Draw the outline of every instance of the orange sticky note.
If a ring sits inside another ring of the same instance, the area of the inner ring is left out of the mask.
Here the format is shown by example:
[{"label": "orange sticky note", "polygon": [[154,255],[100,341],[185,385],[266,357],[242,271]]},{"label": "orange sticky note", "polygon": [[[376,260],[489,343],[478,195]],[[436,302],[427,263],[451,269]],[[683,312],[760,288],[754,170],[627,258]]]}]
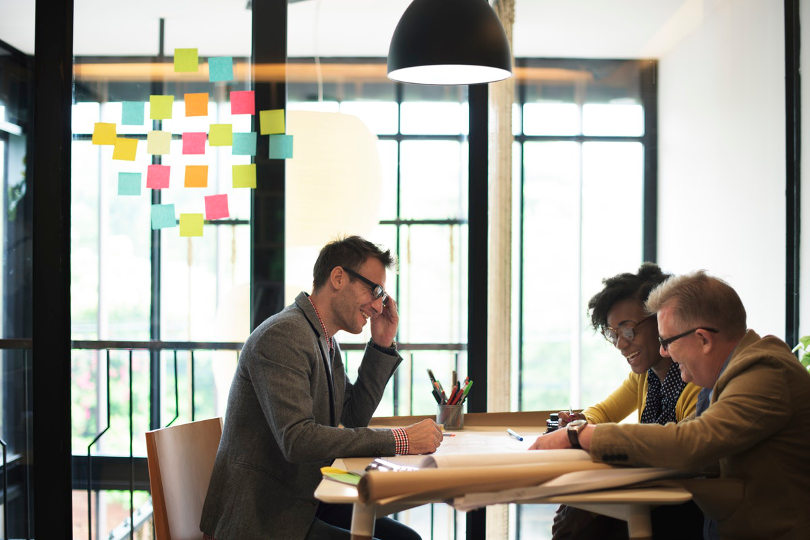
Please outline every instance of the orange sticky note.
[{"label": "orange sticky note", "polygon": [[196,188],[199,187],[207,187],[208,183],[208,165],[187,165],[185,168],[185,173],[184,186]]},{"label": "orange sticky note", "polygon": [[285,133],[285,118],[283,109],[276,109],[272,110],[266,110],[260,111],[260,134],[276,134]]},{"label": "orange sticky note", "polygon": [[208,116],[208,107],[209,97],[208,93],[188,93],[184,95],[186,117],[199,116]]},{"label": "orange sticky note", "polygon": [[256,164],[250,164],[246,165],[232,165],[232,184],[233,188],[256,188]]},{"label": "orange sticky note", "polygon": [[197,213],[181,213],[179,219],[179,235],[182,237],[186,237],[203,236],[203,227],[204,221],[203,214]]},{"label": "orange sticky note", "polygon": [[92,136],[92,144],[99,145],[114,145],[117,137],[116,132],[116,124],[109,123],[98,122],[94,124],[94,128]]},{"label": "orange sticky note", "polygon": [[205,210],[205,217],[209,220],[220,219],[229,217],[228,198],[228,194],[217,194],[217,195],[204,196]]},{"label": "orange sticky note", "polygon": [[210,124],[208,139],[210,146],[232,146],[232,124]]},{"label": "orange sticky note", "polygon": [[172,109],[174,97],[173,95],[150,95],[150,119],[155,120],[172,119]]},{"label": "orange sticky note", "polygon": [[174,55],[174,72],[198,72],[198,48],[176,48]]},{"label": "orange sticky note", "polygon": [[163,131],[149,131],[147,135],[147,153],[153,155],[165,155],[170,153],[171,133]]},{"label": "orange sticky note", "polygon": [[112,159],[117,160],[123,160],[134,161],[136,157],[138,139],[122,138],[116,138],[114,145],[114,147]]}]

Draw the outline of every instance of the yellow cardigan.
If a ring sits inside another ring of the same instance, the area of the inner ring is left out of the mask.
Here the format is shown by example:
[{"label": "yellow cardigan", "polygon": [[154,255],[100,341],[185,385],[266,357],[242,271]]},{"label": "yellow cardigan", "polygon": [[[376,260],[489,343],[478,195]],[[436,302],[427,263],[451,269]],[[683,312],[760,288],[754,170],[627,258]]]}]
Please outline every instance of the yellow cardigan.
[{"label": "yellow cardigan", "polygon": [[[583,412],[589,423],[620,422],[636,409],[639,422],[646,402],[647,388],[647,371],[643,374],[638,374],[631,372],[622,385],[613,392],[603,401],[585,409]],[[684,388],[676,404],[676,422],[680,422],[685,418],[694,413],[698,394],[701,388],[689,382]]]}]

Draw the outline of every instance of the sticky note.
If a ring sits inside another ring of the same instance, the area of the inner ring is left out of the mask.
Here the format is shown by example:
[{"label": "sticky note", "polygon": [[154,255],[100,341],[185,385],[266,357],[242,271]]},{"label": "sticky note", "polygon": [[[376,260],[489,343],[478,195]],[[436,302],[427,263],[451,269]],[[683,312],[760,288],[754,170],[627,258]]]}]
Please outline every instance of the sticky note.
[{"label": "sticky note", "polygon": [[205,154],[205,144],[207,136],[205,132],[188,132],[182,134],[182,154]]},{"label": "sticky note", "polygon": [[150,95],[150,119],[155,120],[172,119],[172,109],[174,97],[173,95]]},{"label": "sticky note", "polygon": [[122,138],[116,138],[113,153],[112,159],[117,160],[121,160],[134,161],[136,157],[138,139]]},{"label": "sticky note", "polygon": [[232,124],[211,124],[209,128],[209,134],[208,138],[210,146],[232,146]]},{"label": "sticky note", "polygon": [[289,159],[293,157],[293,135],[269,135],[268,140],[269,145],[268,156],[271,159]]},{"label": "sticky note", "polygon": [[226,81],[230,81],[234,79],[233,72],[233,61],[232,57],[212,57],[208,59],[209,73],[209,82]]},{"label": "sticky note", "polygon": [[198,72],[198,48],[175,48],[174,55],[174,72]]},{"label": "sticky note", "polygon": [[125,172],[119,172],[118,177],[118,196],[137,196],[141,194],[141,173]]},{"label": "sticky note", "polygon": [[187,117],[198,116],[208,116],[208,111],[209,93],[188,93],[184,94],[185,112]]},{"label": "sticky note", "polygon": [[231,109],[231,114],[254,114],[255,110],[255,102],[254,91],[230,91]]},{"label": "sticky note", "polygon": [[153,155],[165,155],[170,153],[171,133],[163,131],[149,131],[147,135],[147,153]]},{"label": "sticky note", "polygon": [[174,204],[153,204],[151,207],[151,228],[156,229],[172,227],[175,227],[177,224],[175,216],[175,211]]},{"label": "sticky note", "polygon": [[121,121],[122,125],[144,125],[144,102],[139,101],[135,102],[131,101],[124,101],[122,104],[122,119]]},{"label": "sticky note", "polygon": [[199,187],[207,187],[208,183],[208,165],[187,165],[185,168],[185,172],[184,187],[194,188]]},{"label": "sticky note", "polygon": [[285,124],[284,109],[275,109],[273,110],[266,110],[260,111],[260,134],[281,134],[285,133]]},{"label": "sticky note", "polygon": [[199,213],[180,213],[179,225],[180,229],[179,234],[182,237],[186,237],[203,236],[203,227],[204,221],[203,214]]},{"label": "sticky note", "polygon": [[217,194],[217,195],[204,196],[205,210],[205,218],[209,220],[220,219],[229,217],[228,198],[228,194]]},{"label": "sticky note", "polygon": [[255,132],[249,132],[245,133],[232,133],[232,155],[247,155],[254,156],[256,153],[256,144],[257,136]]},{"label": "sticky note", "polygon": [[152,189],[163,189],[169,187],[170,175],[170,166],[166,165],[159,165],[156,164],[147,166],[147,176],[146,187]]},{"label": "sticky note", "polygon": [[256,188],[256,164],[249,164],[247,165],[232,165],[232,188]]},{"label": "sticky note", "polygon": [[116,132],[116,125],[113,123],[108,123],[98,122],[95,123],[91,142],[96,145],[114,145],[117,137]]}]

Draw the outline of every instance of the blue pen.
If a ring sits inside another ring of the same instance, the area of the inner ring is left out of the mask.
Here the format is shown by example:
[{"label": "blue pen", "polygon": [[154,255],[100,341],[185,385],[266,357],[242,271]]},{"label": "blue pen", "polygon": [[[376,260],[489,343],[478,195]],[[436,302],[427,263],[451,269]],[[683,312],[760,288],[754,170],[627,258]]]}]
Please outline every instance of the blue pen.
[{"label": "blue pen", "polygon": [[523,437],[511,429],[507,428],[507,433],[512,437],[518,440],[519,441],[523,441]]}]

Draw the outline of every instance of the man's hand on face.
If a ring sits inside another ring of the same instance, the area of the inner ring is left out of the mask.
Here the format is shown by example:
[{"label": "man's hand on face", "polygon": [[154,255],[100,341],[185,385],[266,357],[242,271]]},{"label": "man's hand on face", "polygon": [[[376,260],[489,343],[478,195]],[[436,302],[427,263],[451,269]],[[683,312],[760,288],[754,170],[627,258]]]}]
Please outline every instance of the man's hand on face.
[{"label": "man's hand on face", "polygon": [[[388,297],[386,304],[382,306],[382,311],[371,317],[370,322],[371,335],[372,339],[378,346],[387,348],[391,346],[394,341],[397,331],[399,317],[396,302],[392,297]],[[377,300],[382,304],[381,300]]]},{"label": "man's hand on face", "polygon": [[438,425],[431,419],[426,419],[404,428],[408,438],[408,454],[425,454],[435,452],[437,448],[441,445],[443,438],[442,432]]}]

